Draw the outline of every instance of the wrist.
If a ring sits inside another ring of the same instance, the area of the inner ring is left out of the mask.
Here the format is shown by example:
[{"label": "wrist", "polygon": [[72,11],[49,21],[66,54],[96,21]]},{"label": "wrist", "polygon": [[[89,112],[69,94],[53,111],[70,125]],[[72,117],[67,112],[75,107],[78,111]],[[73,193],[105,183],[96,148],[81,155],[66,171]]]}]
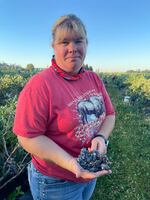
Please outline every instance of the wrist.
[{"label": "wrist", "polygon": [[109,140],[105,138],[107,137],[104,136],[104,134],[100,134],[102,133],[96,135],[91,139],[97,138],[95,137],[99,137],[103,139],[106,146],[108,146]]}]

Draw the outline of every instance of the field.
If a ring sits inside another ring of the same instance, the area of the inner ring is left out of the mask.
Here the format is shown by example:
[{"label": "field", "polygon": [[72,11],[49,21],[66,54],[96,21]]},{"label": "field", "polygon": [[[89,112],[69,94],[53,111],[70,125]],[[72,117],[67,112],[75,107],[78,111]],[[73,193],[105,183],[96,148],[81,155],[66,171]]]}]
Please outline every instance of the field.
[{"label": "field", "polygon": [[[116,125],[114,131],[110,137],[110,141],[108,149],[108,156],[111,162],[112,174],[107,176],[98,178],[96,188],[92,200],[150,200],[150,194],[149,188],[150,184],[150,172],[149,168],[150,164],[150,73],[143,73],[135,72],[133,73],[119,73],[109,74],[107,73],[99,74],[103,80],[110,95],[116,111]],[[1,67],[0,70],[0,189],[15,176],[20,174],[25,168],[29,161],[29,157],[17,143],[15,136],[12,133],[12,128],[16,102],[19,93],[28,79],[34,74],[38,72],[38,70],[29,70],[12,67],[11,68],[5,67]],[[13,194],[14,196],[21,195],[23,188],[19,188],[19,192],[17,189]],[[8,197],[7,200],[13,200],[13,198]],[[124,98],[129,96],[127,102]]]},{"label": "field", "polygon": [[135,103],[126,103],[122,100],[127,89],[123,87],[120,91],[117,86],[109,84],[108,86],[108,90],[116,109],[116,125],[114,131],[110,137],[110,141],[109,145],[108,152],[109,157],[112,162],[112,174],[106,177],[98,178],[97,185],[92,200],[101,200],[99,199],[108,200],[150,200],[150,193],[149,189],[150,183],[150,172],[149,168],[150,164],[150,117],[147,109],[147,112],[143,112],[149,107],[149,103],[144,105],[144,104],[141,105],[139,100]]}]

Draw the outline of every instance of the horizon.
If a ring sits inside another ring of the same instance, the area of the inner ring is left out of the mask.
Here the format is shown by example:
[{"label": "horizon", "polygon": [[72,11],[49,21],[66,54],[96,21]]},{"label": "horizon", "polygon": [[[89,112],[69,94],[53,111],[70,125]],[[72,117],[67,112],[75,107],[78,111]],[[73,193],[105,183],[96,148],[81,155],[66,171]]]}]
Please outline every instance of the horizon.
[{"label": "horizon", "polygon": [[[124,71],[103,71],[99,68],[96,68],[96,69],[89,65],[88,66],[88,67],[92,67],[92,70],[97,73],[126,73],[131,71],[132,72],[138,73],[139,71],[139,73],[142,72],[146,72],[150,73],[150,68],[148,69],[149,68],[143,69],[131,69]],[[27,66],[24,67],[15,63],[12,63],[0,62],[0,68],[1,70],[1,65],[5,65],[3,66],[7,65],[9,67],[19,67],[25,69],[27,69]],[[34,65],[34,69],[38,69],[43,70],[51,66],[41,67],[35,67]],[[33,63],[29,63],[26,65],[31,64]],[[84,63],[83,65],[85,65]]]}]

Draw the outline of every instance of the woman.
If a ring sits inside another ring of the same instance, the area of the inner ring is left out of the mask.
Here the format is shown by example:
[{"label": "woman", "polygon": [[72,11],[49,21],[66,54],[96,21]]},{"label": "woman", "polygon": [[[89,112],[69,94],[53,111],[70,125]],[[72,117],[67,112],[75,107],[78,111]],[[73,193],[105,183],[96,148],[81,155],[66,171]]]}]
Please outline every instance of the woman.
[{"label": "woman", "polygon": [[94,173],[85,170],[78,164],[76,159],[80,153],[80,150],[85,147],[92,151],[96,149],[101,153],[106,153],[107,149],[106,142],[114,126],[115,120],[115,116],[114,109],[104,86],[100,78],[93,72],[84,70],[82,66],[85,58],[87,47],[87,36],[85,27],[79,18],[74,15],[67,15],[60,18],[55,24],[53,28],[52,35],[53,40],[52,45],[55,56],[53,57],[51,67],[33,76],[26,85],[19,96],[16,112],[13,131],[17,136],[19,142],[26,151],[30,153],[32,157],[32,161],[28,168],[28,176],[30,187],[34,200],[51,200],[55,199],[60,200],[89,200],[92,194],[96,183],[96,178],[111,173],[109,169]]}]

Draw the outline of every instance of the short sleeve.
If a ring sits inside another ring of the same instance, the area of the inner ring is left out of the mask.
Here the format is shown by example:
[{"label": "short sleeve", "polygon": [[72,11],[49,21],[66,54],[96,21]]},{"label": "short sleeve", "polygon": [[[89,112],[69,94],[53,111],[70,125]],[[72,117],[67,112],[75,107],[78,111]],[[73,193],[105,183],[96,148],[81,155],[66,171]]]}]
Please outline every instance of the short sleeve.
[{"label": "short sleeve", "polygon": [[47,123],[49,116],[48,110],[49,110],[48,98],[46,92],[47,94],[46,88],[44,85],[43,80],[37,76],[34,77],[34,78],[29,81],[20,94],[18,100],[16,108],[15,118],[14,121],[13,132],[17,135],[19,135],[25,137],[35,137],[41,135],[45,133],[47,127]]}]

